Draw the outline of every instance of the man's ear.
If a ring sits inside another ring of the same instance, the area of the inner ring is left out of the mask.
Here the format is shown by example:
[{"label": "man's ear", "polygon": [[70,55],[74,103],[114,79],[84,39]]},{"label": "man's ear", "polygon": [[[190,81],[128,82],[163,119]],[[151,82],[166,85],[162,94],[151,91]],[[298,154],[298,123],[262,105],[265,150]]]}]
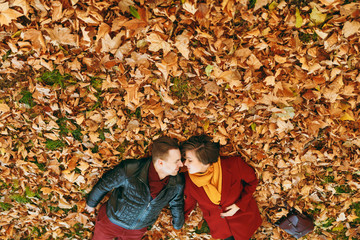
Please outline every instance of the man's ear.
[{"label": "man's ear", "polygon": [[164,160],[163,160],[159,158],[158,161],[159,165],[162,166],[163,166]]}]

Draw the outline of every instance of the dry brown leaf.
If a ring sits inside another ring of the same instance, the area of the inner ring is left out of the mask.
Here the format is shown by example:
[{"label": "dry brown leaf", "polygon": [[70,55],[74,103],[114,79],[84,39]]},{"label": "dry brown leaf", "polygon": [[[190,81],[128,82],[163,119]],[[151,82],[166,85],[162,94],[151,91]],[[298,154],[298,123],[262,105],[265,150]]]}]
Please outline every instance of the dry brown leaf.
[{"label": "dry brown leaf", "polygon": [[72,34],[70,29],[68,28],[61,27],[60,25],[56,25],[53,29],[47,28],[44,29],[49,33],[51,40],[51,42],[57,45],[63,45],[61,44],[68,45],[77,46],[77,42],[76,35]]},{"label": "dry brown leaf", "polygon": [[359,33],[360,27],[360,22],[356,21],[352,21],[352,22],[347,21],[344,25],[342,30],[342,34],[343,34],[345,38],[347,38],[357,33]]},{"label": "dry brown leaf", "polygon": [[3,2],[1,3],[0,4],[0,26],[4,25],[8,25],[14,20],[23,15],[23,14],[15,10],[10,8],[8,2]]}]

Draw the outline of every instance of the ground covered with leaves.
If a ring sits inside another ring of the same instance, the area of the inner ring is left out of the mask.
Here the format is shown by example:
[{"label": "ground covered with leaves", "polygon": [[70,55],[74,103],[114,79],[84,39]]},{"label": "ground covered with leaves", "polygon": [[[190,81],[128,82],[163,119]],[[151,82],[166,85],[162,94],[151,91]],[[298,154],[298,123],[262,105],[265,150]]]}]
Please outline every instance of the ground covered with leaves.
[{"label": "ground covered with leaves", "polygon": [[[287,212],[280,207],[286,202],[314,218],[316,228],[306,239],[360,239],[360,172],[359,168],[360,58],[360,4],[355,0],[221,0],[183,0],[179,1],[141,0],[92,0],[0,0],[0,239],[90,239],[95,216],[84,211],[86,195],[104,172],[126,158],[137,158],[148,154],[151,142],[163,133],[182,141],[195,134],[207,133],[223,145],[222,155],[242,154],[250,165],[254,167],[260,180],[255,196],[264,221],[253,239],[287,239],[288,235],[272,224]],[[199,211],[195,211],[182,230],[176,231],[171,227],[169,213],[165,210],[155,225],[149,231],[143,239],[212,239]]]}]

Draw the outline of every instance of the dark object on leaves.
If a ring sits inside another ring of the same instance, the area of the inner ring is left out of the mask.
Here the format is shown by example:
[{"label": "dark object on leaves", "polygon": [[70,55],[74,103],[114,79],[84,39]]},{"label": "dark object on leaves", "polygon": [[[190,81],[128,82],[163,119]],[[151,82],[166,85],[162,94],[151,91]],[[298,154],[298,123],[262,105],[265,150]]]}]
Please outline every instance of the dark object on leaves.
[{"label": "dark object on leaves", "polygon": [[288,233],[297,239],[302,237],[313,230],[314,229],[314,225],[312,220],[308,217],[302,214],[296,210],[297,209],[292,208],[287,215],[283,217],[275,223],[275,225],[286,231]]}]

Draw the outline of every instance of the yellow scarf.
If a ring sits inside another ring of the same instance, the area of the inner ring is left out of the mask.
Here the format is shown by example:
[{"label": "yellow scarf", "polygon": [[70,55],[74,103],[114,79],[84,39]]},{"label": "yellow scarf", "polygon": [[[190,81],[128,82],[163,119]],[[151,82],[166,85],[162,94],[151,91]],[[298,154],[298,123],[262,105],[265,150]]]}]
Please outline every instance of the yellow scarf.
[{"label": "yellow scarf", "polygon": [[190,178],[196,186],[201,187],[203,187],[206,193],[209,198],[214,204],[219,205],[220,203],[221,198],[222,182],[222,175],[220,157],[219,157],[218,161],[209,166],[209,167],[205,173],[203,173],[189,174]]}]

